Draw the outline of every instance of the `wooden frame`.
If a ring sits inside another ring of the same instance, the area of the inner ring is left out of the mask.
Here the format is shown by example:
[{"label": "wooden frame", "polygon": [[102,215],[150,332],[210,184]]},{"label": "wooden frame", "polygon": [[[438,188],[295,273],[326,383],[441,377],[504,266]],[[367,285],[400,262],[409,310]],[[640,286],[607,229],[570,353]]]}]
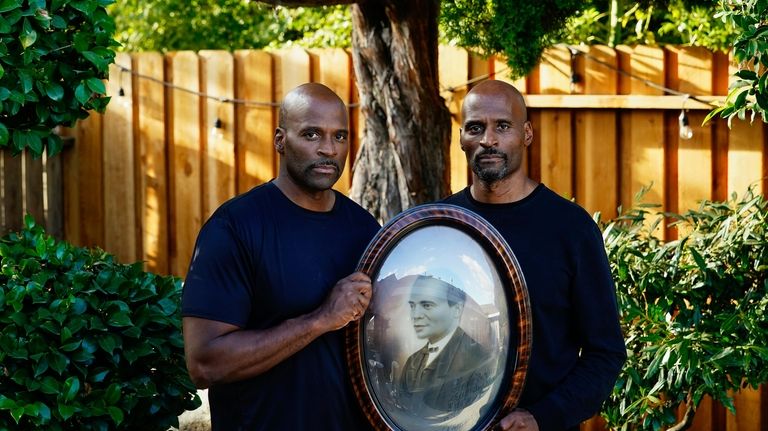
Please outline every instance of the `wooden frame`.
[{"label": "wooden frame", "polygon": [[424,430],[479,431],[491,429],[517,405],[524,384],[531,344],[531,314],[526,285],[517,261],[504,239],[489,223],[470,211],[454,205],[432,204],[414,208],[395,217],[375,236],[361,259],[358,270],[370,275],[373,281],[372,302],[362,318],[346,327],[347,359],[354,391],[364,412],[374,429],[404,431]]}]

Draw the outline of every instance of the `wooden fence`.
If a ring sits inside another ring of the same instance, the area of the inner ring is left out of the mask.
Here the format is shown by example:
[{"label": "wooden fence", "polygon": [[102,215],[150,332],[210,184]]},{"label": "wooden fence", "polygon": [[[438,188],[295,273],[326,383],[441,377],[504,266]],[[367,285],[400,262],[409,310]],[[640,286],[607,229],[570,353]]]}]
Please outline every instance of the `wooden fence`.
[{"label": "wooden fence", "polygon": [[[328,49],[313,50],[294,49],[278,51],[220,51],[120,54],[111,70],[108,91],[113,98],[105,115],[93,115],[70,131],[77,143],[63,153],[63,194],[48,190],[49,201],[63,195],[64,237],[79,245],[103,247],[126,262],[142,260],[149,271],[184,275],[199,227],[220,203],[276,176],[277,160],[272,144],[277,105],[287,91],[306,81],[324,82],[350,104],[352,145],[348,167],[336,188],[347,192],[361,127],[350,54],[344,50]],[[594,46],[573,54],[566,46],[548,50],[536,71],[513,83],[525,93],[536,136],[527,163],[531,176],[587,208],[612,218],[618,206],[630,206],[641,187],[654,183],[644,202],[662,203],[664,210],[680,212],[697,206],[699,199],[724,199],[733,192],[743,193],[752,183],[760,194],[767,189],[768,154],[764,124],[735,121],[732,130],[721,120],[700,126],[710,106],[682,96],[666,95],[660,86],[708,100],[723,99],[733,70],[727,54],[714,53],[698,48],[608,47]],[[482,59],[457,48],[441,47],[439,68],[443,94],[455,120],[450,166],[452,191],[465,187],[469,177],[466,161],[458,145],[458,112],[469,83],[485,76],[504,80],[506,65],[497,59]],[[696,419],[694,430],[768,430],[768,394],[763,389],[738,393],[736,417],[706,399]],[[37,185],[17,186],[19,163],[3,155],[5,224],[13,227],[24,209],[42,218]],[[683,108],[687,109],[694,137],[688,141],[679,137],[678,117]],[[22,189],[29,197],[25,204],[8,204]],[[40,170],[35,161],[23,161],[26,173]],[[604,429],[595,419],[582,427],[586,430]],[[675,231],[659,231],[660,236],[672,237]],[[250,103],[230,103],[221,99],[236,99]],[[46,171],[58,169],[49,160]]]}]

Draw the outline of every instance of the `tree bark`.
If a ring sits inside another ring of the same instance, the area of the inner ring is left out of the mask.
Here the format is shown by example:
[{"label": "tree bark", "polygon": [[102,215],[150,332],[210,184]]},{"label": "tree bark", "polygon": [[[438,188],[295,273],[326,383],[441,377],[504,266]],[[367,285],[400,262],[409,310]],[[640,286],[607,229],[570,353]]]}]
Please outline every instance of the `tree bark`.
[{"label": "tree bark", "polygon": [[355,72],[365,126],[354,170],[351,196],[383,223],[410,206],[440,199],[449,193],[449,178],[448,161],[451,127],[450,114],[439,94],[438,67],[438,28],[439,0],[389,0],[361,2],[353,6],[353,51]]},{"label": "tree bark", "polygon": [[[449,172],[448,165],[451,128],[450,114],[439,92],[438,69],[438,20],[440,0],[364,0],[352,6],[353,28],[353,60],[360,101],[361,111],[365,118],[365,125],[354,169],[351,196],[383,223],[414,205],[434,201],[449,194]],[[285,6],[346,4],[351,1],[337,0],[272,0],[265,3]]]}]

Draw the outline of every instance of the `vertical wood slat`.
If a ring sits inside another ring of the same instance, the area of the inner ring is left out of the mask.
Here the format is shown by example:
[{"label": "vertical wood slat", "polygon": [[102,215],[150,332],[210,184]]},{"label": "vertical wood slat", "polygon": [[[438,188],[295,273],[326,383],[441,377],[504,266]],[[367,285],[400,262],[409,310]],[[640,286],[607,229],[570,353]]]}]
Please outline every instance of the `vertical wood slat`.
[{"label": "vertical wood slat", "polygon": [[235,117],[233,104],[222,102],[212,97],[234,99],[234,57],[227,51],[200,51],[201,92],[213,96],[202,101],[202,127],[200,133],[202,140],[202,219],[206,219],[224,202],[235,195],[236,177],[234,133],[235,133]]},{"label": "vertical wood slat", "polygon": [[101,114],[92,113],[88,118],[79,122],[76,128],[76,142],[73,152],[77,154],[76,170],[68,174],[74,177],[72,183],[77,189],[74,205],[78,207],[77,218],[69,220],[78,225],[77,231],[79,235],[74,244],[87,247],[104,246],[104,216],[103,173],[102,156],[103,152],[102,131],[103,118]]},{"label": "vertical wood slat", "polygon": [[[46,230],[48,233],[58,239],[64,238],[64,209],[63,184],[62,155],[57,155],[53,157],[46,157],[44,165],[45,165],[47,206],[45,210]],[[64,151],[68,151],[67,147]]]},{"label": "vertical wood slat", "polygon": [[750,185],[754,186],[755,193],[761,194],[765,193],[761,179],[764,175],[765,169],[763,157],[765,150],[765,125],[757,121],[751,126],[748,121],[741,121],[735,120],[728,134],[727,171],[727,193],[729,198],[732,193],[736,193],[740,196],[744,194]]},{"label": "vertical wood slat", "polygon": [[117,256],[120,262],[132,262],[140,258],[136,241],[138,227],[135,210],[136,200],[133,121],[132,82],[130,75],[123,72],[119,66],[132,69],[130,54],[121,53],[116,56],[116,64],[110,65],[110,78],[107,84],[107,93],[112,99],[104,114],[103,145],[104,193],[104,248]]},{"label": "vertical wood slat", "polygon": [[467,82],[469,75],[470,54],[465,50],[450,46],[439,46],[439,57],[438,74],[441,87],[441,95],[446,101],[451,115],[452,129],[449,151],[450,192],[455,193],[466,187],[469,179],[469,170],[465,153],[461,150],[460,143],[461,111],[461,105],[468,90],[466,86],[457,87]]},{"label": "vertical wood slat", "polygon": [[278,102],[281,102],[287,93],[294,88],[300,85],[311,81],[311,64],[309,55],[303,48],[293,48],[280,50],[274,52],[275,68],[275,97]]},{"label": "vertical wood slat", "polygon": [[276,124],[276,108],[268,104],[274,103],[274,90],[273,57],[265,51],[246,50],[235,51],[235,70],[236,78],[235,93],[237,98],[263,103],[258,105],[236,105],[236,128],[237,192],[242,193],[261,183],[268,181],[275,176],[276,158],[273,143],[273,135]]},{"label": "vertical wood slat", "polygon": [[[694,133],[692,139],[678,139],[678,206],[677,211],[682,213],[689,209],[697,209],[700,200],[712,198],[713,171],[712,156],[712,125],[701,126],[706,113],[689,111],[688,114],[690,126]],[[712,68],[713,64],[711,52],[699,47],[688,47],[678,49],[678,71],[677,76],[680,81],[679,91],[691,94],[712,94]]]},{"label": "vertical wood slat", "polygon": [[38,225],[45,226],[44,196],[43,191],[43,174],[44,170],[42,157],[37,158],[33,158],[30,151],[23,151],[24,169],[24,189],[25,215],[30,214]]},{"label": "vertical wood slat", "polygon": [[766,411],[762,407],[765,398],[762,393],[761,389],[746,388],[733,395],[736,412],[736,416],[727,411],[726,420],[726,431],[764,431],[768,426],[768,421],[765,415]]},{"label": "vertical wood slat", "polygon": [[18,156],[13,157],[8,149],[1,151],[3,162],[3,210],[4,228],[2,234],[11,231],[17,231],[22,227],[24,214],[23,205],[23,194],[22,157]]},{"label": "vertical wood slat", "polygon": [[[573,174],[572,111],[564,109],[547,109],[540,112],[540,127],[534,130],[534,145],[539,145],[541,153],[541,179],[549,188],[570,199],[574,195]],[[569,50],[561,45],[546,50],[539,67],[539,91],[543,94],[566,94],[570,93],[571,56]],[[539,138],[537,144],[536,139],[537,133]]]},{"label": "vertical wood slat", "polygon": [[[352,65],[351,58],[348,52],[342,49],[332,48],[314,49],[310,51],[312,81],[325,85],[332,90],[348,105],[352,102]],[[347,195],[351,186],[351,172],[354,161],[351,157],[352,153],[351,148],[352,144],[350,135],[348,145],[348,152],[345,166],[339,179],[333,188]],[[348,119],[351,112],[348,108]]]},{"label": "vertical wood slat", "polygon": [[[621,158],[621,204],[625,209],[635,205],[635,195],[644,187],[652,186],[650,190],[643,196],[642,203],[665,204],[666,184],[664,179],[665,153],[664,116],[663,112],[633,111],[629,114],[629,122],[622,122],[622,134],[626,137],[622,139]],[[638,46],[633,50],[628,66],[629,72],[642,79],[659,84],[664,84],[664,51],[659,48]],[[633,79],[630,83],[631,93],[641,95],[661,95],[662,91],[646,85],[643,81]],[[660,236],[664,233],[660,227],[655,233]]]},{"label": "vertical wood slat", "polygon": [[[136,79],[136,103],[137,141],[139,157],[138,195],[139,217],[141,228],[142,260],[146,262],[146,270],[165,274],[171,272],[169,265],[169,225],[167,155],[165,113],[165,89],[163,85],[148,79]],[[162,81],[165,79],[163,54],[147,52],[134,55],[135,70],[141,75]]]},{"label": "vertical wood slat", "polygon": [[[598,111],[577,111],[576,116],[577,128],[575,152],[576,201],[590,213],[601,212],[603,219],[615,217],[618,204],[618,185],[616,112],[608,110]],[[617,58],[614,50],[603,46],[592,46],[587,53],[588,57],[584,59],[585,72],[583,76],[585,94],[617,94],[617,72],[604,64],[617,65]]]},{"label": "vertical wood slat", "polygon": [[[192,255],[196,238],[202,223],[201,174],[200,97],[196,95],[176,89],[170,89],[169,101],[168,129],[169,133],[170,220],[171,246],[170,265],[173,273],[181,276],[185,275]],[[199,60],[196,53],[189,51],[181,51],[167,55],[168,78],[174,85],[199,92]]]}]

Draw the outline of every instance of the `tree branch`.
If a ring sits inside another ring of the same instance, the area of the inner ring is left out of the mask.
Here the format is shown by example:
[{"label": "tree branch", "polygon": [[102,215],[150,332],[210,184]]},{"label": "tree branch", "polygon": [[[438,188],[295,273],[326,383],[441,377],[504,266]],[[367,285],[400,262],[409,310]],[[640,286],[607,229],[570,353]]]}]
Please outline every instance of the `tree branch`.
[{"label": "tree branch", "polygon": [[697,406],[694,404],[692,392],[691,393],[690,389],[686,397],[686,410],[684,414],[682,419],[676,424],[668,429],[667,431],[678,431],[687,430],[692,425],[696,410]]}]

